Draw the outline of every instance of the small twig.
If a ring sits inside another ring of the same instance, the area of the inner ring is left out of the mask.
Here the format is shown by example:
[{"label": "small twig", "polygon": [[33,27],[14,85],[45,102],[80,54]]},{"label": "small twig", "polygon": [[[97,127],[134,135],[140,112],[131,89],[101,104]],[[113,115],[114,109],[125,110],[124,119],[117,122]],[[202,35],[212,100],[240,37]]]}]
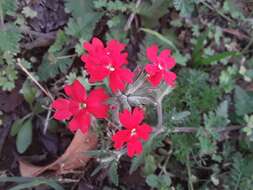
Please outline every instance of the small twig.
[{"label": "small twig", "polygon": [[50,118],[52,111],[50,108],[47,113],[47,114],[44,125],[43,134],[46,134],[48,127]]},{"label": "small twig", "polygon": [[157,105],[156,109],[157,107],[156,111],[157,109],[157,129],[163,128],[163,124],[162,126],[163,122],[163,119],[162,106],[160,102],[158,102]]},{"label": "small twig", "polygon": [[30,76],[30,78],[43,92],[49,97],[52,102],[54,99],[51,93],[44,88],[32,75],[21,63],[21,61],[18,57],[17,61],[17,65],[26,73],[29,78]]},{"label": "small twig", "polygon": [[[194,133],[198,131],[198,128],[188,127],[177,127],[173,129],[172,132],[173,133]],[[245,127],[243,126],[238,126],[234,125],[236,126],[230,126],[222,128],[219,128],[214,131],[218,133],[228,132],[241,129]]]},{"label": "small twig", "polygon": [[125,109],[131,110],[131,106],[129,105],[127,96],[123,94],[120,92],[118,92],[116,96],[117,96],[118,99],[123,106],[124,110]]},{"label": "small twig", "polygon": [[68,55],[56,57],[58,60],[63,59],[72,58],[78,55],[76,54],[71,54],[73,55]]},{"label": "small twig", "polygon": [[234,22],[234,20],[233,20],[227,16],[219,10],[216,9],[210,5],[206,2],[204,1],[206,0],[201,0],[200,3],[201,3],[209,9],[218,13],[221,17],[230,22]]},{"label": "small twig", "polygon": [[[124,30],[125,32],[129,30],[129,29],[136,14],[136,12],[132,12],[128,19],[126,24],[124,28]],[[137,0],[135,7],[136,10],[140,5],[142,0]]]},{"label": "small twig", "polygon": [[244,34],[238,30],[226,28],[223,28],[222,31],[223,33],[227,33],[232,35],[236,37],[240,40],[244,39],[248,39],[246,40],[250,39],[250,37]]},{"label": "small twig", "polygon": [[19,30],[23,33],[31,35],[37,37],[42,38],[40,37],[50,39],[55,39],[56,35],[57,32],[41,33],[42,32],[33,31],[29,29],[26,27],[20,27]]}]

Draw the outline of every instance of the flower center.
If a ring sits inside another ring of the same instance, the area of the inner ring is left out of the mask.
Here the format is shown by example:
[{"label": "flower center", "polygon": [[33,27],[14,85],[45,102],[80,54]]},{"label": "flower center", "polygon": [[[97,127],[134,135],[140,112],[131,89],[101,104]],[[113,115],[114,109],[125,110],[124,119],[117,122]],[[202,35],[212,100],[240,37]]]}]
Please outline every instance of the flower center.
[{"label": "flower center", "polygon": [[84,103],[80,103],[79,106],[80,109],[83,109],[87,107],[88,106]]},{"label": "flower center", "polygon": [[158,64],[158,68],[161,70],[163,70],[164,69],[161,64]]},{"label": "flower center", "polygon": [[110,71],[115,71],[115,68],[111,65],[113,64],[109,64],[105,67]]},{"label": "flower center", "polygon": [[135,128],[131,130],[131,132],[130,136],[132,136],[136,135],[136,128]]}]

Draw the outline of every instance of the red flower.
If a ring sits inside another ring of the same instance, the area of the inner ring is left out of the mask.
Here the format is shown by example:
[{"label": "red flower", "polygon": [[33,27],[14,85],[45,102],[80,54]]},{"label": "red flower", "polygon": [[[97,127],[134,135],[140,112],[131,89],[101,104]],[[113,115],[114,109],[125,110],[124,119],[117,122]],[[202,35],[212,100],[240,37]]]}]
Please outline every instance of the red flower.
[{"label": "red flower", "polygon": [[55,110],[54,118],[58,120],[67,120],[72,118],[68,126],[69,129],[73,132],[79,129],[84,133],[86,133],[90,126],[91,114],[97,118],[107,118],[108,110],[109,106],[105,103],[108,99],[108,95],[106,93],[104,89],[100,88],[95,89],[91,91],[87,98],[85,87],[76,79],[72,85],[66,85],[64,88],[65,93],[70,97],[68,99],[60,98],[56,99],[52,104],[52,106]]},{"label": "red flower", "polygon": [[155,87],[159,85],[162,79],[164,79],[166,83],[170,86],[174,86],[174,82],[176,79],[176,74],[170,71],[175,65],[175,60],[171,55],[171,51],[167,49],[166,49],[162,51],[158,57],[158,49],[157,45],[153,44],[148,48],[147,49],[146,53],[148,58],[152,64],[147,64],[145,69],[148,74],[148,80],[151,84],[151,85]]},{"label": "red flower", "polygon": [[117,132],[112,136],[112,140],[114,141],[114,146],[116,149],[120,149],[126,142],[127,146],[127,153],[129,157],[133,157],[135,154],[137,155],[141,154],[142,150],[142,148],[141,139],[145,141],[149,140],[149,136],[152,131],[152,129],[149,125],[145,123],[141,124],[142,121],[144,117],[144,113],[142,109],[136,108],[135,108],[132,113],[128,110],[127,109],[120,113],[119,118],[121,123],[126,129],[121,130]]},{"label": "red flower", "polygon": [[84,54],[81,58],[84,63],[85,61],[85,67],[90,77],[89,81],[92,83],[95,82],[100,82],[108,76],[109,81],[109,85],[112,91],[115,92],[118,90],[123,91],[127,83],[131,83],[134,75],[131,71],[123,66],[127,64],[127,53],[122,53],[125,47],[125,45],[116,40],[112,40],[107,43],[107,47],[104,47],[103,43],[97,38],[93,38],[91,43],[84,43],[83,47],[87,50],[88,54]]}]

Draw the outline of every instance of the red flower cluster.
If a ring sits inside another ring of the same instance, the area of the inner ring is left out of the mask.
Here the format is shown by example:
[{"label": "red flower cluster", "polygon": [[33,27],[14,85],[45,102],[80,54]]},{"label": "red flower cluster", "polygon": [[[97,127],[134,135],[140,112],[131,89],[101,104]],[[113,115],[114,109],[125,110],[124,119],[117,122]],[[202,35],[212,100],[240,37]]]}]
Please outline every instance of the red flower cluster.
[{"label": "red flower cluster", "polygon": [[112,139],[115,143],[114,146],[116,149],[120,149],[124,144],[127,144],[127,153],[129,157],[133,157],[135,154],[137,155],[141,154],[142,150],[142,147],[141,140],[147,141],[149,138],[151,131],[152,133],[152,128],[147,124],[142,122],[144,118],[144,113],[142,109],[136,108],[135,108],[132,113],[128,110],[127,109],[120,113],[119,118],[121,123],[126,129],[121,130],[119,131],[114,135],[113,135]]},{"label": "red flower cluster", "polygon": [[[108,78],[110,87],[112,92],[123,91],[126,85],[133,82],[134,75],[126,66],[128,62],[127,59],[127,53],[123,52],[125,45],[115,40],[109,41],[106,46],[97,38],[93,38],[91,43],[84,43],[84,47],[87,52],[81,58],[89,75],[89,80],[91,83],[96,82],[100,82]],[[76,79],[73,84],[65,86],[64,90],[68,98],[57,98],[52,104],[52,106],[55,110],[54,118],[61,121],[66,120],[70,120],[68,127],[72,132],[74,132],[79,129],[84,133],[86,133],[90,126],[91,116],[102,119],[107,117],[109,110],[109,106],[107,103],[109,97],[103,88],[97,88],[90,91],[89,96],[87,96],[84,86]],[[121,149],[125,144],[127,148],[127,154],[131,157],[138,155],[142,152],[142,141],[147,141],[153,129],[147,124],[142,122],[144,118],[144,111],[139,108],[134,108],[132,112],[128,110],[124,110],[119,116],[120,121],[124,129],[118,131],[113,135],[112,140],[116,149]],[[167,49],[163,50],[158,56],[158,48],[155,44],[148,48],[146,53],[148,58],[151,63],[146,65],[145,69],[148,75],[147,79],[154,87],[159,85],[163,79],[169,86],[173,86],[177,75],[169,70],[175,66],[175,61],[171,54],[170,50]]]},{"label": "red flower cluster", "polygon": [[108,42],[107,47],[104,47],[103,43],[97,38],[93,38],[91,43],[84,43],[83,47],[87,50],[88,54],[84,54],[81,58],[84,63],[85,61],[85,67],[90,77],[89,81],[92,83],[95,82],[99,82],[103,80],[108,76],[109,81],[109,85],[113,92],[115,92],[118,90],[123,91],[127,83],[132,83],[134,75],[130,70],[123,66],[127,64],[127,53],[122,53],[125,47],[125,45],[121,43],[116,40],[112,40]]},{"label": "red flower cluster", "polygon": [[91,91],[88,98],[84,86],[76,79],[72,85],[66,85],[64,89],[65,93],[70,97],[68,99],[60,98],[56,99],[52,104],[52,106],[56,111],[54,115],[54,118],[61,121],[70,119],[72,116],[72,118],[68,126],[69,129],[73,132],[79,129],[84,133],[86,133],[90,126],[91,114],[97,118],[106,118],[108,114],[109,107],[106,102],[108,100],[108,96],[103,88],[98,88]]},{"label": "red flower cluster", "polygon": [[148,58],[152,64],[147,64],[145,69],[148,74],[148,79],[151,84],[151,85],[155,87],[159,85],[162,79],[164,79],[166,83],[170,86],[174,86],[174,82],[176,79],[176,74],[170,71],[175,65],[176,63],[174,58],[170,56],[172,55],[171,54],[170,50],[166,49],[162,51],[161,52],[159,56],[157,55],[158,51],[158,49],[157,45],[153,45],[148,48],[147,49],[146,53]]}]

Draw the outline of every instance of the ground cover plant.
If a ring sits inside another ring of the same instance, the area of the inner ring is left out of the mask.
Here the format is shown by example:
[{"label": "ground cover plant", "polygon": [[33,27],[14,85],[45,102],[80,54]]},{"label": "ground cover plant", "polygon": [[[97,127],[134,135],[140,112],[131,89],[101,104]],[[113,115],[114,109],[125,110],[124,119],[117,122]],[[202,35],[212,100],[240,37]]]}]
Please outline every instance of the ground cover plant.
[{"label": "ground cover plant", "polygon": [[119,0],[0,0],[0,175],[0,189],[57,189],[84,190],[88,189],[115,190],[148,189],[171,190],[198,189],[252,190],[253,185],[253,77],[252,37],[253,26],[252,17],[253,3],[248,0]]}]

